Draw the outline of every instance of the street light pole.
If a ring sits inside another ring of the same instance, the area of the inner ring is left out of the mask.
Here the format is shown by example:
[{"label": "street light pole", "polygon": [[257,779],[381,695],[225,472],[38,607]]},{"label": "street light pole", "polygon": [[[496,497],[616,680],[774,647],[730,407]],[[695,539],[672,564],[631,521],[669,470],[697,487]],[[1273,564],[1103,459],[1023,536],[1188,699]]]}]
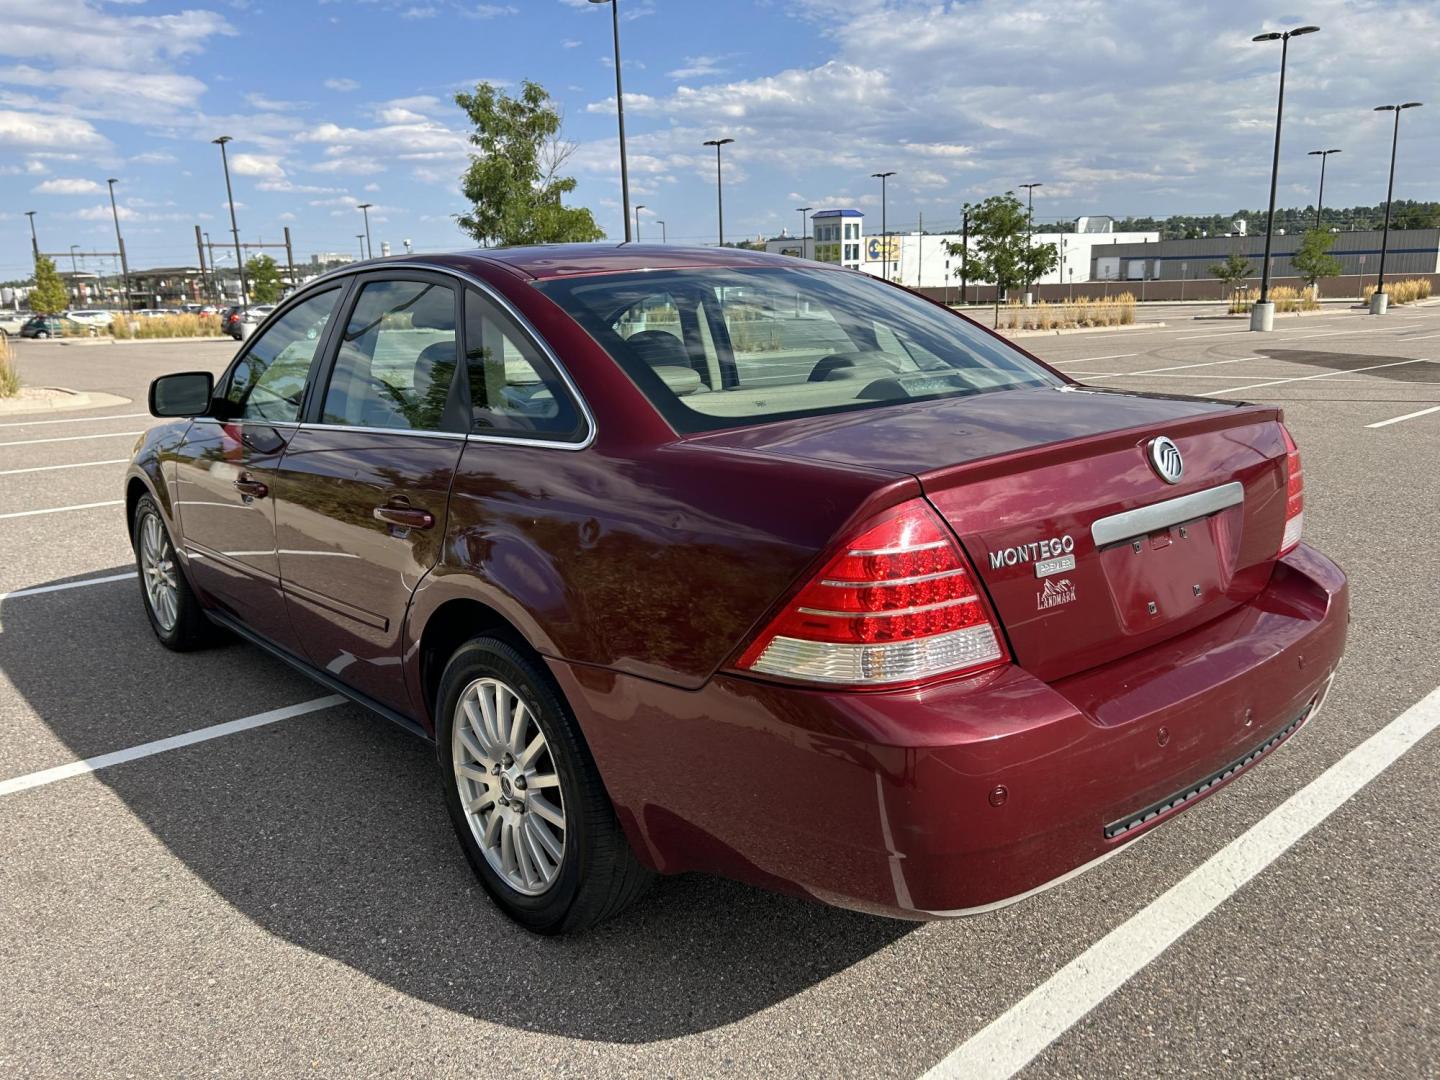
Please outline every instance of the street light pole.
[{"label": "street light pole", "polygon": [[76,258],[76,249],[80,246],[77,244],[73,244],[69,247],[72,264],[72,277],[78,275],[78,270]]},{"label": "street light pole", "polygon": [[723,220],[723,182],[721,164],[721,146],[735,142],[735,139],[727,138],[707,140],[702,145],[711,146],[715,147],[716,157],[717,194],[717,213],[719,246],[724,247]]},{"label": "street light pole", "polygon": [[807,258],[808,234],[808,227],[809,213],[813,208],[808,206],[801,208],[796,208],[797,212],[801,213],[802,217],[801,258]]},{"label": "street light pole", "polygon": [[[1033,189],[1044,184],[1039,182],[1018,185],[1027,190],[1027,254],[1033,247]],[[1027,274],[1027,294],[1033,294],[1034,282],[1028,279],[1031,275]]]},{"label": "street light pole", "polygon": [[1376,293],[1371,297],[1371,314],[1384,314],[1388,307],[1388,298],[1384,291],[1384,276],[1386,257],[1388,246],[1388,232],[1393,202],[1393,190],[1400,114],[1405,109],[1420,107],[1422,103],[1413,101],[1402,104],[1379,106],[1374,111],[1394,111],[1394,125],[1392,139],[1392,146],[1385,216],[1382,231],[1382,247],[1377,282]]},{"label": "street light pole", "polygon": [[359,248],[360,258],[362,261],[366,259],[365,234],[356,234],[356,237]]},{"label": "street light pole", "polygon": [[228,170],[228,159],[225,146],[233,139],[229,136],[221,136],[211,142],[220,146],[222,154],[222,164],[225,178],[234,245],[241,290],[240,301],[242,307],[248,305],[248,284],[245,273],[243,257],[236,219],[232,187]]},{"label": "street light pole", "polygon": [[368,217],[368,209],[374,205],[370,203],[357,204],[357,208],[361,209],[364,219],[365,232],[364,237],[367,254],[364,257],[373,258],[373,244],[371,240],[371,232]]},{"label": "street light pole", "polygon": [[663,220],[657,220],[656,224],[659,225],[662,231],[662,245],[668,242],[666,226],[666,222]]},{"label": "street light pole", "polygon": [[870,178],[880,178],[882,185],[882,234],[881,253],[883,258],[882,267],[882,279],[888,281],[889,265],[888,224],[887,215],[888,211],[887,180],[896,173],[892,171],[872,173]]},{"label": "street light pole", "polygon": [[1272,169],[1262,270],[1261,296],[1252,308],[1250,330],[1255,331],[1273,331],[1273,304],[1269,299],[1270,266],[1282,125],[1284,89],[1289,38],[1319,31],[1319,27],[1308,25],[1284,32],[1271,32],[1257,35],[1251,39],[1255,42],[1282,40],[1282,50],[1272,164]]},{"label": "street light pole", "polygon": [[625,226],[625,242],[631,242],[631,234],[626,143],[624,119],[622,73],[618,16],[618,0],[589,0],[594,4],[610,4],[612,11],[612,20],[614,52],[620,167],[622,190],[622,207]]},{"label": "street light pole", "polygon": [[[114,185],[118,182],[118,178],[109,178],[107,182],[112,208],[112,213],[117,239],[117,249],[121,260],[123,297],[126,312],[133,310],[133,301],[131,297],[128,270],[128,261],[118,219],[118,209],[115,198]],[[228,189],[228,168],[227,170],[227,191]]]},{"label": "street light pole", "polygon": [[647,207],[643,204],[637,204],[634,208],[634,235],[636,244],[641,242],[640,215],[640,211]]},{"label": "street light pole", "polygon": [[29,220],[30,228],[32,235],[32,261],[38,269],[39,250],[35,226],[35,216],[37,212],[32,210],[25,213]]},{"label": "street light pole", "polygon": [[1323,192],[1326,162],[1329,155],[1343,151],[1339,149],[1327,149],[1308,152],[1308,156],[1321,156],[1321,167],[1318,193],[1317,198],[1315,222],[1315,229],[1320,229],[1322,220]]}]

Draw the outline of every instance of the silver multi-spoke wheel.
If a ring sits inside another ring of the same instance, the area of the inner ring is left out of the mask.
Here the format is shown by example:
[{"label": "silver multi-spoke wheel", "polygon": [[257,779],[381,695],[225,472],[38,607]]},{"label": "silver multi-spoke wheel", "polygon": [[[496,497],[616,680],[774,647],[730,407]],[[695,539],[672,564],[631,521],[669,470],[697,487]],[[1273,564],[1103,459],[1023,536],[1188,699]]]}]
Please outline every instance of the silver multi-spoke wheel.
[{"label": "silver multi-spoke wheel", "polygon": [[544,734],[527,704],[508,684],[489,676],[472,681],[459,695],[452,727],[452,758],[461,804],[474,838],[492,869],[514,890],[531,897],[545,892],[556,880],[565,854],[566,818],[557,768]]},{"label": "silver multi-spoke wheel", "polygon": [[175,554],[160,518],[153,512],[144,515],[141,521],[139,551],[142,580],[152,613],[162,630],[168,633],[175,628],[179,611],[179,602]]}]

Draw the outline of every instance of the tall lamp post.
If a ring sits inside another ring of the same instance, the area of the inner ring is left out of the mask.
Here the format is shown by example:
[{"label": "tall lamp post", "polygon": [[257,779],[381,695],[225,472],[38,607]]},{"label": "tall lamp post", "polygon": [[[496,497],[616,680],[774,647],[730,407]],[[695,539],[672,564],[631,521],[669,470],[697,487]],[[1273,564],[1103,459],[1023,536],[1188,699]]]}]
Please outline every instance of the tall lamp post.
[{"label": "tall lamp post", "polygon": [[888,211],[887,182],[888,178],[896,174],[892,171],[872,173],[870,178],[877,178],[881,180],[882,188],[882,229],[881,252],[883,260],[882,265],[882,278],[888,282],[890,258],[890,251],[888,241],[888,224],[887,215]]},{"label": "tall lamp post", "polygon": [[1282,49],[1272,165],[1272,169],[1262,270],[1261,296],[1252,308],[1250,330],[1255,331],[1273,331],[1274,307],[1268,296],[1271,264],[1271,252],[1283,113],[1284,88],[1289,38],[1317,32],[1320,27],[1309,25],[1284,32],[1272,32],[1256,35],[1252,42],[1282,41]]},{"label": "tall lamp post", "polygon": [[1321,168],[1316,208],[1315,227],[1318,231],[1321,226],[1323,202],[1323,190],[1325,174],[1325,167],[1328,156],[1332,154],[1342,152],[1341,148],[1310,151],[1307,156],[1321,156]]},{"label": "tall lamp post", "polygon": [[77,276],[78,275],[78,271],[76,255],[76,249],[81,245],[75,244],[71,244],[69,250],[72,263],[72,277]]},{"label": "tall lamp post", "polygon": [[364,232],[365,251],[363,254],[368,258],[373,258],[373,244],[371,238],[371,232],[368,217],[368,209],[374,205],[370,203],[365,203],[361,204],[357,204],[357,208],[361,210],[364,218],[365,234]]},{"label": "tall lamp post", "polygon": [[1393,201],[1393,191],[1400,113],[1405,109],[1420,107],[1422,103],[1413,101],[1397,105],[1387,105],[1376,107],[1374,111],[1394,111],[1394,127],[1392,139],[1392,149],[1384,224],[1382,230],[1382,245],[1376,291],[1372,297],[1370,310],[1372,314],[1384,314],[1388,307],[1388,297],[1384,291],[1384,276],[1386,257],[1388,246],[1388,231]]},{"label": "tall lamp post", "polygon": [[[1018,185],[1027,190],[1027,253],[1033,246],[1033,190],[1037,187],[1044,185],[1040,181]],[[1027,304],[1033,297],[1033,290],[1034,282],[1029,280],[1027,275]]]},{"label": "tall lamp post", "polygon": [[643,204],[637,204],[634,208],[634,236],[636,244],[641,241],[640,215],[640,211],[647,207]]},{"label": "tall lamp post", "polygon": [[224,171],[234,247],[241,290],[240,301],[241,306],[248,305],[248,284],[245,273],[244,264],[235,213],[233,194],[228,168],[228,159],[225,146],[234,139],[229,136],[221,136],[211,142],[220,146],[222,155],[222,166]]},{"label": "tall lamp post", "polygon": [[[117,248],[121,262],[123,298],[126,312],[133,310],[133,301],[131,296],[128,269],[128,261],[118,218],[118,209],[115,197],[114,185],[118,182],[118,178],[108,178],[107,182],[112,209],[112,216],[115,228],[117,240]],[[227,192],[228,190],[228,167],[227,169]]]},{"label": "tall lamp post", "polygon": [[801,258],[807,258],[808,230],[809,213],[813,208],[808,206],[801,208],[796,208],[797,212],[801,213],[802,217],[802,235]]},{"label": "tall lamp post", "polygon": [[724,247],[723,222],[723,184],[721,164],[721,149],[724,145],[732,143],[736,140],[728,138],[707,140],[702,144],[706,146],[714,146],[716,155],[717,197],[717,213],[719,246]]},{"label": "tall lamp post", "polygon": [[359,251],[359,256],[362,261],[366,259],[365,235],[363,233],[359,234],[355,234],[358,243]]},{"label": "tall lamp post", "polygon": [[593,4],[610,4],[612,11],[612,26],[613,32],[619,150],[622,193],[622,207],[625,226],[625,242],[631,242],[631,235],[626,144],[623,103],[623,94],[619,30],[618,21],[618,0],[589,0]]},{"label": "tall lamp post", "polygon": [[32,234],[32,259],[35,265],[38,267],[39,252],[37,236],[35,226],[35,218],[37,211],[26,211],[25,214],[29,220],[30,230]]},{"label": "tall lamp post", "polygon": [[666,226],[666,222],[663,220],[657,220],[656,224],[662,229],[662,245],[668,242]]}]

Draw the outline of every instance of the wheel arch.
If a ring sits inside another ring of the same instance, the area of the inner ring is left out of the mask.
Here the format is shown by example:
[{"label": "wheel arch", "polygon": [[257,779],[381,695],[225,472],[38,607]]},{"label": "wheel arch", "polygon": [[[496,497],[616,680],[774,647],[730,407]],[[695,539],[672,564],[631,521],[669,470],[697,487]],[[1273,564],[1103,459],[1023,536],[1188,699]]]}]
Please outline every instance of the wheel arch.
[{"label": "wheel arch", "polygon": [[445,664],[460,646],[477,636],[488,635],[499,638],[536,660],[543,669],[543,658],[517,626],[497,609],[474,597],[453,597],[444,601],[427,615],[416,639],[416,673],[422,720],[433,732],[435,728],[434,703]]}]

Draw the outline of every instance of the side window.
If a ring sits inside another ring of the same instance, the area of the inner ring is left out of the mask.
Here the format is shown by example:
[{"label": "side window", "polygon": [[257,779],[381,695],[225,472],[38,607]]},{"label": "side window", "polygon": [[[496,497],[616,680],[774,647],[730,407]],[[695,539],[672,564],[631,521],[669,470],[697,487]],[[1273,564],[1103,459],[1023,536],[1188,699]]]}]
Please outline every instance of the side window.
[{"label": "side window", "polygon": [[361,289],[341,341],[323,403],[321,420],[324,424],[428,431],[453,430],[456,425],[445,422],[458,361],[454,291],[447,286],[427,281],[383,280],[367,282]]},{"label": "side window", "polygon": [[289,422],[298,421],[310,367],[324,337],[326,326],[340,294],[339,288],[317,294],[290,310],[256,339],[231,372],[225,395],[236,418]]},{"label": "side window", "polygon": [[470,430],[477,434],[493,434],[578,441],[583,435],[582,417],[554,366],[493,302],[471,288],[465,291],[465,348],[471,403]]}]

